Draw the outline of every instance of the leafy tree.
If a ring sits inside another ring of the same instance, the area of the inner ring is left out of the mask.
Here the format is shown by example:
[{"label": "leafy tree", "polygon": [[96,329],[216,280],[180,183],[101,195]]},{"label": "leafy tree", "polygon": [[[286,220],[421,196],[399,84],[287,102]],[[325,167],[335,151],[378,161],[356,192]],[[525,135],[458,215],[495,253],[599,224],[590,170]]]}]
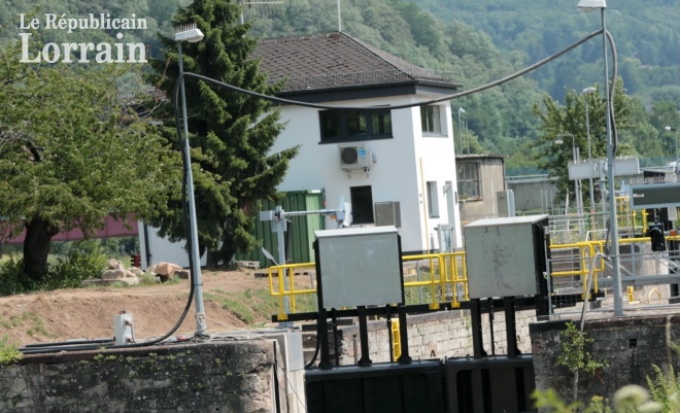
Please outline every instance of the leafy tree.
[{"label": "leafy tree", "polygon": [[[564,197],[568,189],[568,164],[573,161],[572,144],[578,150],[582,159],[586,159],[590,140],[592,158],[605,158],[607,149],[606,142],[605,101],[599,96],[598,90],[594,93],[583,95],[573,90],[567,92],[564,106],[554,100],[548,95],[544,97],[541,105],[535,105],[534,112],[540,122],[539,130],[541,135],[532,145],[532,155],[540,169],[548,170],[550,175],[558,177],[559,199]],[[632,105],[630,98],[625,94],[622,82],[618,80],[615,84],[613,106],[616,126],[612,133],[619,137],[625,131],[632,127],[630,116]],[[615,155],[632,154],[633,150],[631,146],[619,141]],[[586,109],[584,105],[588,105],[589,123],[589,140],[586,131]],[[559,138],[564,144],[557,144]]]},{"label": "leafy tree", "polygon": [[26,229],[22,270],[29,283],[41,284],[47,272],[47,260],[51,239],[60,231],[80,227],[86,234],[103,226],[103,218],[110,214],[121,218],[133,213],[142,218],[153,216],[163,210],[170,193],[165,189],[167,180],[173,178],[174,158],[150,125],[140,121],[134,111],[121,105],[117,100],[116,80],[122,69],[113,66],[92,68],[62,64],[47,66],[19,63],[19,45],[14,43],[1,52],[0,83],[0,209],[0,215],[17,231]]},{"label": "leafy tree", "polygon": [[[254,98],[227,88],[207,82],[188,79],[186,84],[189,128],[192,134],[191,142],[200,249],[209,251],[213,265],[220,261],[229,262],[236,252],[248,252],[258,244],[251,232],[254,218],[262,200],[274,200],[277,196],[276,187],[282,180],[290,159],[298,152],[296,147],[277,153],[268,153],[283,127],[278,111],[273,110],[270,101]],[[188,7],[180,10],[173,19],[176,26],[195,22],[206,37],[200,43],[182,45],[186,70],[246,89],[272,95],[278,90],[278,86],[269,86],[265,75],[258,71],[258,62],[249,57],[256,45],[256,40],[248,35],[250,24],[238,24],[240,8],[226,0],[196,0]],[[158,60],[153,63],[158,72],[154,80],[164,90],[169,92],[174,88],[178,73],[176,43],[172,38],[162,37],[166,60]],[[178,240],[184,237],[184,225],[178,214],[167,214],[159,220],[162,235]],[[171,208],[178,209],[177,203],[172,203]],[[174,134],[169,139],[176,140]]]}]

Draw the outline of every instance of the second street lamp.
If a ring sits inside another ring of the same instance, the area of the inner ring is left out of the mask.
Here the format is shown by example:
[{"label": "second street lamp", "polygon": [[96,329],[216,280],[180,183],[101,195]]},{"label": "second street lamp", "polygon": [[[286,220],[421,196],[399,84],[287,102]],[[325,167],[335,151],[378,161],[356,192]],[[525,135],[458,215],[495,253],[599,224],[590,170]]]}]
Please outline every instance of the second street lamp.
[{"label": "second street lamp", "polygon": [[607,35],[605,14],[606,4],[606,0],[580,0],[578,7],[582,9],[589,10],[600,9],[603,41],[603,50],[605,83],[604,87],[605,97],[606,144],[608,165],[607,168],[609,203],[609,222],[610,248],[608,255],[613,271],[613,280],[614,314],[617,318],[623,316],[621,272],[619,261],[619,251],[618,226],[616,212],[616,199],[614,177],[615,142],[613,138],[611,122],[612,118],[607,49]]}]

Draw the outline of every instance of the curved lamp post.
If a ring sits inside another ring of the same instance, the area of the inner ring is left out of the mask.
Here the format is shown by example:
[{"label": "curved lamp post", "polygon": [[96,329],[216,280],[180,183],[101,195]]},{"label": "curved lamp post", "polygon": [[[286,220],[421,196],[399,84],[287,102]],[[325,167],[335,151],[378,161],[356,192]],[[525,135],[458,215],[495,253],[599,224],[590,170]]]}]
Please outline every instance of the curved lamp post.
[{"label": "curved lamp post", "polygon": [[607,48],[607,37],[605,13],[606,5],[606,0],[580,0],[577,6],[581,9],[590,10],[600,9],[601,13],[601,18],[603,41],[603,48],[605,83],[606,121],[606,136],[607,158],[608,164],[607,168],[609,199],[609,220],[610,226],[609,230],[611,242],[608,254],[613,270],[613,277],[614,315],[618,317],[623,315],[622,302],[622,296],[621,271],[619,261],[618,224],[617,224],[614,176],[614,143],[611,128],[611,108],[608,63]]},{"label": "curved lamp post", "polygon": [[178,50],[179,73],[181,77],[181,102],[182,106],[184,154],[183,158],[186,180],[186,189],[189,208],[189,214],[190,232],[189,236],[190,250],[190,261],[192,280],[194,286],[197,330],[195,336],[207,336],[205,320],[205,315],[202,290],[201,265],[199,251],[197,220],[190,152],[187,113],[185,87],[183,72],[183,60],[181,46],[182,41],[193,43],[201,41],[205,35],[194,25],[190,25],[177,28],[175,35],[175,41],[177,42]]}]

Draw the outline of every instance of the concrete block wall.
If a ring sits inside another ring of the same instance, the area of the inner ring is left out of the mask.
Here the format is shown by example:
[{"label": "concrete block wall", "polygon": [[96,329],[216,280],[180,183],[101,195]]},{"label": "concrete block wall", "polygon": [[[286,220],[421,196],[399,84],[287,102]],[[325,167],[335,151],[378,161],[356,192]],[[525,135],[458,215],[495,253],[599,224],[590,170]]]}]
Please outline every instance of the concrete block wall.
[{"label": "concrete block wall", "polygon": [[286,399],[288,384],[286,375],[282,373],[283,359],[275,340],[262,339],[254,341],[221,341],[99,351],[66,352],[27,356],[17,364],[0,366],[0,411],[10,413],[56,412],[84,413],[91,412],[198,412],[283,412],[300,411],[288,407],[297,403]]},{"label": "concrete block wall", "polygon": [[[677,307],[673,314],[648,313],[639,315],[618,317],[606,316],[596,319],[586,319],[584,329],[586,335],[595,341],[586,349],[596,361],[607,363],[608,367],[594,375],[584,373],[579,375],[578,390],[578,399],[586,405],[592,396],[601,396],[610,399],[616,390],[627,384],[637,384],[647,387],[646,376],[654,377],[654,364],[661,368],[672,365],[678,377],[679,353],[669,348],[667,340],[679,347],[679,316]],[[571,320],[563,319],[534,323],[530,327],[530,333],[536,383],[537,389],[544,390],[553,387],[565,401],[571,401],[573,394],[573,374],[565,367],[558,365],[558,358],[562,351],[560,333]],[[574,323],[579,326],[579,320],[575,318]]]},{"label": "concrete block wall", "polygon": [[[414,360],[425,359],[473,356],[473,349],[470,310],[452,310],[407,316],[409,348],[410,355]],[[389,336],[390,330],[385,319],[368,322],[369,349],[371,362],[389,362],[391,353]],[[340,365],[355,365],[361,357],[361,344],[359,338],[359,327],[355,325],[339,327]],[[529,354],[531,350],[531,342],[529,338],[529,323],[536,321],[534,309],[516,312],[516,327],[518,338],[517,345],[522,353]],[[496,355],[507,354],[504,312],[496,312],[493,319],[494,337],[494,351]],[[484,347],[488,354],[492,354],[490,342],[490,322],[487,314],[483,314],[482,318]]]}]

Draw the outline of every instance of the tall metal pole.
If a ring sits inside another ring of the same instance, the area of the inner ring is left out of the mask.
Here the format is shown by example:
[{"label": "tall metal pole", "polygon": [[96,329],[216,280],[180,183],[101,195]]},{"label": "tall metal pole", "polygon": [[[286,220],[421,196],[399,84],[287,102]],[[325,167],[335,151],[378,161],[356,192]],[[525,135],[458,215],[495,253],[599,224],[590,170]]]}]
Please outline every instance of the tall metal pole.
[{"label": "tall metal pole", "polygon": [[[190,234],[189,238],[191,261],[191,272],[194,288],[197,328],[195,336],[206,336],[205,312],[203,300],[199,250],[196,210],[190,152],[185,86],[184,76],[181,79],[181,97],[183,121],[184,133],[184,163],[186,179],[186,188],[189,207]],[[183,62],[181,46],[181,42],[177,42],[178,46],[179,74],[183,75]]]},{"label": "tall metal pole", "polygon": [[461,144],[461,149],[460,153],[463,154],[464,152],[464,138],[463,131],[461,123],[461,113],[465,113],[465,109],[461,107],[459,107],[458,112],[458,133],[460,134],[461,138],[460,140]]},{"label": "tall metal pole", "polygon": [[618,228],[616,210],[616,200],[614,176],[614,142],[611,127],[611,108],[609,78],[607,48],[607,42],[605,12],[605,7],[601,7],[601,18],[603,34],[603,47],[606,103],[606,117],[607,151],[608,166],[607,166],[609,201],[609,216],[611,244],[609,254],[610,261],[613,268],[613,273],[614,289],[613,293],[614,301],[614,316],[623,316],[622,299],[622,295],[621,272],[619,262]]},{"label": "tall metal pole", "polygon": [[[588,161],[591,162],[592,158],[591,143],[590,130],[589,117],[589,113],[588,109],[589,107],[587,94],[591,92],[596,89],[591,88],[587,88],[582,91],[585,97],[586,127],[588,156]],[[590,220],[593,228],[593,223],[595,211],[595,206],[593,180],[593,176],[589,176],[589,186],[590,208]]]}]

